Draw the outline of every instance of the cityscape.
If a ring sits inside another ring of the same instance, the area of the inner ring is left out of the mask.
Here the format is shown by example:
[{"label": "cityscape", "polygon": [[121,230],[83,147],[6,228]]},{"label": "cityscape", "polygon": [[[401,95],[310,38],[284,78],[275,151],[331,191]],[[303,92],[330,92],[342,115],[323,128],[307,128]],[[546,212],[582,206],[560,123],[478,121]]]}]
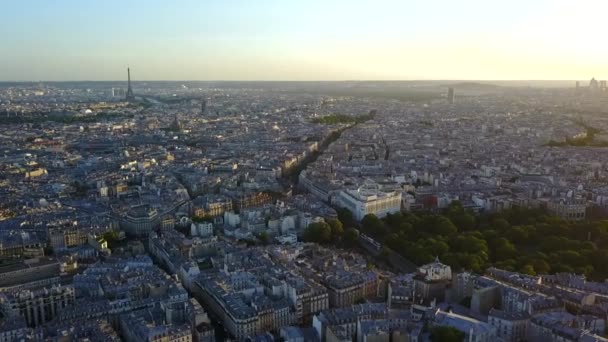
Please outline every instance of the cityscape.
[{"label": "cityscape", "polygon": [[[496,80],[473,77],[405,80],[399,76],[369,80],[345,80],[320,73],[297,78],[285,70],[285,79],[225,76],[225,80],[151,77],[150,60],[142,56],[108,72],[112,61],[102,67],[110,77],[58,77],[33,64],[21,77],[0,76],[0,342],[26,341],[212,342],[216,341],[287,342],[481,342],[608,341],[608,89],[605,68],[583,80]],[[176,42],[159,33],[170,51]],[[255,27],[263,38],[266,30]]]}]

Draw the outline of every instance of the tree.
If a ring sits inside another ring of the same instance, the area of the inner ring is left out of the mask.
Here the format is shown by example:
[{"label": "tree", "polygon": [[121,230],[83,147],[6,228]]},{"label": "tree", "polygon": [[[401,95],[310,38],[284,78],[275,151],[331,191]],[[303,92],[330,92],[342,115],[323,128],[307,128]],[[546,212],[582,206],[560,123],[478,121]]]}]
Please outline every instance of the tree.
[{"label": "tree", "polygon": [[361,222],[362,228],[364,233],[371,235],[375,237],[384,237],[387,232],[386,228],[384,224],[376,215],[372,214],[368,214],[364,216]]},{"label": "tree", "polygon": [[390,262],[390,254],[389,250],[385,247],[382,247],[381,252],[380,250],[379,258],[385,262]]},{"label": "tree", "polygon": [[307,241],[321,243],[325,243],[331,241],[331,227],[325,222],[316,222],[310,224],[305,231],[304,236]]},{"label": "tree", "polygon": [[497,218],[492,221],[492,225],[495,230],[500,231],[505,231],[509,229],[510,225],[508,221],[506,219],[502,218]]},{"label": "tree", "polygon": [[351,211],[346,208],[340,208],[335,211],[337,211],[338,219],[344,226],[349,227],[353,227],[357,225],[356,221],[354,219]]},{"label": "tree", "polygon": [[516,260],[512,259],[506,259],[508,260],[499,261],[494,264],[495,267],[509,271],[516,271],[517,267],[517,263]]},{"label": "tree", "polygon": [[412,232],[413,228],[412,224],[411,224],[407,222],[403,222],[401,223],[400,223],[396,230],[397,232],[405,234],[408,234]]},{"label": "tree", "polygon": [[514,226],[509,230],[507,235],[509,239],[515,243],[525,243],[528,239],[528,233],[523,226]]},{"label": "tree", "polygon": [[414,229],[419,226],[422,221],[422,220],[418,215],[414,214],[408,214],[406,217],[406,222],[410,224]]},{"label": "tree", "polygon": [[344,234],[344,240],[347,244],[352,245],[356,244],[357,241],[359,237],[359,231],[356,229],[351,227],[351,228],[346,229],[345,233]]},{"label": "tree", "polygon": [[567,265],[559,264],[553,264],[552,267],[552,272],[559,273],[573,273],[575,269]]},{"label": "tree", "polygon": [[450,205],[447,211],[447,216],[453,223],[456,226],[461,230],[470,230],[475,228],[475,217],[469,212],[464,209],[460,201],[453,201]]},{"label": "tree", "polygon": [[487,258],[488,250],[488,246],[485,240],[469,234],[464,235],[460,235],[454,239],[450,240],[450,245],[454,251],[472,254],[484,254]]},{"label": "tree", "polygon": [[456,226],[461,230],[470,230],[475,228],[475,217],[467,212],[463,212],[453,217],[451,217],[451,219]]},{"label": "tree", "polygon": [[591,253],[590,259],[593,266],[595,270],[595,272],[599,272],[599,274],[608,274],[608,263],[605,261],[608,260],[608,250],[604,249],[600,250],[596,250]]},{"label": "tree", "polygon": [[419,243],[430,252],[434,256],[442,258],[445,254],[449,252],[449,245],[443,241],[437,239],[429,238],[428,239],[420,240]]},{"label": "tree", "polygon": [[343,233],[344,235],[344,230],[342,222],[336,219],[330,219],[326,222],[329,224],[331,231],[332,239],[335,241],[342,237]]},{"label": "tree", "polygon": [[113,242],[118,241],[119,237],[119,235],[118,231],[112,230],[105,232],[102,236],[105,240],[109,242]]},{"label": "tree", "polygon": [[457,228],[452,222],[449,218],[443,216],[439,216],[434,219],[433,229],[432,227],[434,233],[445,236],[453,234],[457,232],[458,230]]},{"label": "tree", "polygon": [[465,337],[464,333],[452,327],[444,326],[438,326],[430,329],[430,340],[434,342],[462,342]]},{"label": "tree", "polygon": [[536,275],[536,273],[533,266],[529,264],[525,264],[520,270],[521,273],[531,275]]},{"label": "tree", "polygon": [[268,233],[264,231],[265,232],[261,232],[258,237],[261,242],[263,245],[267,245],[269,241],[269,237]]},{"label": "tree", "polygon": [[403,256],[416,264],[420,265],[428,263],[432,261],[437,256],[433,256],[425,247],[415,244],[404,242],[400,244],[400,249],[398,250]]},{"label": "tree", "polygon": [[[380,241],[388,247],[418,265],[428,263],[438,256],[455,270],[465,269],[481,273],[490,265],[503,269],[531,274],[548,274],[561,272],[585,274],[589,279],[599,281],[608,278],[608,228],[608,220],[588,222],[570,222],[550,215],[544,210],[515,208],[489,214],[476,214],[464,209],[460,204],[454,203],[443,214],[423,213],[400,213],[388,215],[383,220],[371,214],[364,217],[360,225],[347,225],[343,220],[342,235],[338,223],[330,220],[324,225],[316,225],[307,230],[305,237],[310,241],[327,242],[340,236],[346,245],[355,245],[359,236],[359,230],[352,228],[360,226],[362,231]],[[352,215],[348,210],[342,209],[337,212],[340,219],[352,220]],[[465,233],[457,234],[464,229]],[[464,217],[471,214],[471,218]]]},{"label": "tree", "polygon": [[405,218],[401,212],[396,212],[398,213],[392,214],[388,213],[385,219],[386,223],[394,230],[397,230],[400,225],[404,223],[405,223]]},{"label": "tree", "polygon": [[474,254],[460,253],[456,253],[456,257],[458,262],[462,268],[478,273],[483,273],[486,266],[486,260],[483,255]]},{"label": "tree", "polygon": [[462,202],[458,200],[454,200],[449,204],[448,209],[449,211],[453,210],[459,212],[463,210]]},{"label": "tree", "polygon": [[531,264],[537,274],[547,274],[550,272],[551,268],[550,266],[545,260],[541,259],[535,259],[531,261]]},{"label": "tree", "polygon": [[563,251],[559,251],[553,254],[563,263],[572,267],[580,267],[585,266],[586,262],[581,256],[578,252],[571,250],[567,250]]},{"label": "tree", "polygon": [[194,216],[191,218],[192,222],[199,223],[204,223],[213,222],[213,217],[209,215],[204,215],[206,216]]},{"label": "tree", "polygon": [[492,245],[494,260],[503,260],[512,258],[516,257],[518,253],[516,248],[510,241],[505,238],[499,238],[492,241],[491,245]]}]

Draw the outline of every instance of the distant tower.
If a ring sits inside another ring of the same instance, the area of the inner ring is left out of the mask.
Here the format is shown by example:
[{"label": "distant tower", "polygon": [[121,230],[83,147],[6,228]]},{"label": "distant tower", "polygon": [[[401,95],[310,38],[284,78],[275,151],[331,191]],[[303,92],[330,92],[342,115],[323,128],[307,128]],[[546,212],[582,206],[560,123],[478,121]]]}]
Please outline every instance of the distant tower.
[{"label": "distant tower", "polygon": [[201,104],[201,114],[204,114],[206,109],[207,101],[204,99],[202,99]]},{"label": "distant tower", "polygon": [[135,98],[131,85],[130,72],[130,68],[127,69],[128,73],[128,86],[126,94],[126,101],[133,101]]},{"label": "distant tower", "polygon": [[181,131],[182,127],[182,126],[177,114],[175,114],[174,119],[174,120],[171,125],[170,129],[177,132]]},{"label": "distant tower", "polygon": [[125,93],[126,94],[123,88],[112,88],[112,96],[115,97],[125,97]]},{"label": "distant tower", "polygon": [[449,104],[453,104],[454,102],[455,97],[455,93],[454,88],[450,88],[452,87],[448,88],[448,92],[447,96],[448,102]]},{"label": "distant tower", "polygon": [[590,87],[593,91],[594,90],[598,89],[598,81],[594,78],[592,78],[589,84],[589,89]]}]

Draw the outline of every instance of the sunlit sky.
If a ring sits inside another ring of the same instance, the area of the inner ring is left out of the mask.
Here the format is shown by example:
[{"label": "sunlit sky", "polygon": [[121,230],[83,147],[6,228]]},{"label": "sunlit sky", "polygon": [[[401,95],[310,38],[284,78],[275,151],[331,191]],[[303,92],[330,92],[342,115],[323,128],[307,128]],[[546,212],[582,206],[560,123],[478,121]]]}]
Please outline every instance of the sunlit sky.
[{"label": "sunlit sky", "polygon": [[457,79],[485,80],[514,79],[538,80],[608,79],[608,0],[336,0],[3,0],[0,12],[0,80],[124,80],[127,65],[131,66],[133,78],[139,80],[386,80]]}]

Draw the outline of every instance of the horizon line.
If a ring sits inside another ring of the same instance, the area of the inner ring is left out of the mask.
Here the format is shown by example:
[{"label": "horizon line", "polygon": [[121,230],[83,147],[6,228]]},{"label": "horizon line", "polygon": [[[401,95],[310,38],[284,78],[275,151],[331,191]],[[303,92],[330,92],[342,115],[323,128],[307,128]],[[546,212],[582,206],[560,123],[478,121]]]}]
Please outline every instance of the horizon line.
[{"label": "horizon line", "polygon": [[[227,79],[186,79],[182,80],[178,79],[142,79],[138,80],[131,80],[131,82],[295,82],[382,82],[435,82],[439,81],[446,82],[566,82],[587,81],[587,79],[339,79],[317,80],[304,80],[282,79],[262,80],[254,79],[250,80],[244,79],[233,80]],[[104,80],[85,79],[81,80],[0,80],[0,83],[28,83],[51,82],[57,83],[66,82],[127,82],[127,80],[120,79],[114,80]],[[594,78],[600,82],[601,78]]]}]

